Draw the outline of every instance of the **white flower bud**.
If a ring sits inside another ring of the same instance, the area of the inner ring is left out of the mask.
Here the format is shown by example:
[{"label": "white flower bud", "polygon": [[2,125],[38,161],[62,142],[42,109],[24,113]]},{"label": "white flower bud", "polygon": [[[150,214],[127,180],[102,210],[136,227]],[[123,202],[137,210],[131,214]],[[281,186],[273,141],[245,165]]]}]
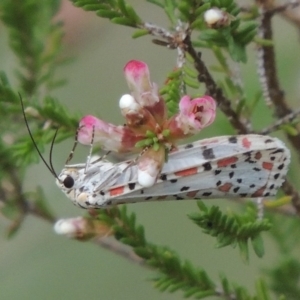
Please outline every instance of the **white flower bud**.
[{"label": "white flower bud", "polygon": [[208,27],[213,27],[213,28],[217,27],[221,27],[226,26],[230,24],[230,20],[229,15],[228,13],[216,7],[215,7],[208,10],[204,13],[204,20],[206,23]]},{"label": "white flower bud", "polygon": [[125,94],[120,98],[119,105],[120,108],[123,116],[125,116],[128,114],[136,113],[140,111],[141,107],[131,95],[127,94]]},{"label": "white flower bud", "polygon": [[77,217],[79,218],[62,219],[58,220],[55,224],[54,226],[54,230],[57,234],[67,236],[65,237],[73,238],[77,237],[84,229],[86,225],[85,219],[81,217]]}]

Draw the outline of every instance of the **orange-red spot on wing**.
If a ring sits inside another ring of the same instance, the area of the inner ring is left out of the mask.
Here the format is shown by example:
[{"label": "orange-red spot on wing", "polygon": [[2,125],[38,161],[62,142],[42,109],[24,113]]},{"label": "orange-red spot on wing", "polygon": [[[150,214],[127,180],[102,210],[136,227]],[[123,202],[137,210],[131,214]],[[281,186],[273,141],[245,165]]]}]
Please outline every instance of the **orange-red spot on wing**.
[{"label": "orange-red spot on wing", "polygon": [[200,191],[198,190],[194,191],[192,191],[187,193],[187,195],[186,193],[187,197],[193,198],[196,197],[197,193]]},{"label": "orange-red spot on wing", "polygon": [[257,151],[259,152],[256,152],[255,156],[254,156],[256,160],[260,160],[260,159],[262,156],[261,152]]},{"label": "orange-red spot on wing", "polygon": [[263,162],[262,167],[267,170],[272,170],[273,166],[273,163],[267,162]]},{"label": "orange-red spot on wing", "polygon": [[225,158],[218,161],[217,163],[218,167],[225,167],[232,164],[236,163],[238,160],[238,158],[236,157],[228,157],[230,158]]},{"label": "orange-red spot on wing", "polygon": [[179,171],[174,173],[177,176],[188,176],[192,175],[197,174],[197,168],[195,167],[193,168],[187,169]]},{"label": "orange-red spot on wing", "polygon": [[256,191],[250,196],[254,197],[262,197],[265,190],[265,186],[262,187]]},{"label": "orange-red spot on wing", "polygon": [[122,195],[124,192],[124,186],[120,186],[120,187],[113,188],[109,191],[110,195],[111,196],[115,196]]},{"label": "orange-red spot on wing", "polygon": [[219,190],[223,192],[229,192],[229,191],[232,186],[232,184],[230,183],[226,183],[218,187],[218,191]]},{"label": "orange-red spot on wing", "polygon": [[219,141],[219,139],[211,139],[213,140],[205,141],[201,141],[201,144],[204,145],[208,145],[216,143],[220,142]]},{"label": "orange-red spot on wing", "polygon": [[167,198],[167,195],[162,195],[164,196],[158,196],[157,199],[159,200],[163,200]]},{"label": "orange-red spot on wing", "polygon": [[247,137],[244,137],[242,140],[242,145],[246,148],[250,148],[251,144],[251,143]]}]

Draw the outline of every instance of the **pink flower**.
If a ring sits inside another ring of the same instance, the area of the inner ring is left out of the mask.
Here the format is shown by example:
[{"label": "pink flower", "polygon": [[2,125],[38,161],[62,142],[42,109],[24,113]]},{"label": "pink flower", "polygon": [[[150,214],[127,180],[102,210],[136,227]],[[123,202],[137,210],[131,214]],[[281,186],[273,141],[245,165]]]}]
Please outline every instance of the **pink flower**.
[{"label": "pink flower", "polygon": [[122,126],[117,126],[103,121],[91,115],[86,116],[80,121],[78,135],[78,141],[83,144],[90,145],[94,136],[93,142],[98,143],[106,150],[118,152],[127,152],[140,151],[141,153],[137,160],[138,170],[138,183],[146,187],[152,186],[156,181],[164,164],[167,152],[174,146],[176,141],[199,132],[214,121],[215,117],[216,104],[213,98],[206,95],[202,97],[191,100],[189,96],[183,96],[179,103],[179,112],[169,119],[167,118],[165,100],[159,95],[157,85],[151,82],[148,67],[144,62],[133,60],[126,64],[124,71],[127,82],[131,91],[131,95],[127,94],[123,95],[118,103],[122,114],[126,120],[126,125]]},{"label": "pink flower", "polygon": [[191,100],[189,96],[183,96],[179,103],[180,114],[188,117],[190,121],[191,125],[197,129],[201,129],[209,125],[213,122],[215,118],[216,102],[212,97],[205,95],[205,96]]},{"label": "pink flower", "polygon": [[129,87],[135,100],[143,107],[147,108],[156,120],[159,123],[163,121],[166,116],[167,111],[164,100],[159,94],[157,85],[155,83],[151,83],[150,78],[149,70],[147,64],[141,61],[131,60],[125,65],[124,70],[125,77],[127,81]]},{"label": "pink flower", "polygon": [[94,143],[99,143],[104,150],[119,152],[126,152],[137,151],[135,145],[138,141],[142,139],[143,137],[137,135],[125,126],[117,126],[110,123],[107,123],[93,116],[89,115],[82,118],[79,124],[78,141],[82,144],[86,145],[90,145],[92,141],[92,137],[94,134]]},{"label": "pink flower", "polygon": [[214,121],[216,113],[216,104],[213,98],[209,96],[205,95],[205,96],[191,100],[189,96],[182,97],[179,103],[179,113],[171,118],[169,122],[168,126],[171,131],[170,135],[177,139],[183,138],[197,133],[203,129],[203,128],[208,126]]}]

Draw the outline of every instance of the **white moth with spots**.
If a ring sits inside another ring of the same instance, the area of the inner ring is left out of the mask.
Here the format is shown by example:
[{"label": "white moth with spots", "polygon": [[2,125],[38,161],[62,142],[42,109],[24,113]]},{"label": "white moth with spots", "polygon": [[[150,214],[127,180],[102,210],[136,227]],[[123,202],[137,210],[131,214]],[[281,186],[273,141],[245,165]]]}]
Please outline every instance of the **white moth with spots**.
[{"label": "white moth with spots", "polygon": [[168,162],[164,164],[161,174],[153,186],[146,188],[137,183],[137,166],[130,161],[126,161],[115,164],[105,160],[97,160],[89,164],[66,165],[58,177],[57,184],[73,203],[82,208],[105,208],[113,205],[146,201],[178,200],[185,199],[228,198],[247,198],[272,197],[276,195],[277,191],[284,181],[290,161],[290,152],[283,142],[272,136],[252,135],[224,136],[206,139],[180,146],[169,154]]}]

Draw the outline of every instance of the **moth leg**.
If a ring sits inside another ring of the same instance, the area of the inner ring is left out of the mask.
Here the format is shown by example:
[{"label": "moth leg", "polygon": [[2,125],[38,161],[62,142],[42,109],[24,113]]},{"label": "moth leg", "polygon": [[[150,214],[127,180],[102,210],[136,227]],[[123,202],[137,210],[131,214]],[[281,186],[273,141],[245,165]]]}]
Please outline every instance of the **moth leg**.
[{"label": "moth leg", "polygon": [[95,131],[95,127],[93,126],[91,141],[90,146],[90,150],[88,155],[87,158],[85,169],[84,173],[86,173],[89,165],[91,164],[90,162],[92,155],[93,149],[94,139]]}]

